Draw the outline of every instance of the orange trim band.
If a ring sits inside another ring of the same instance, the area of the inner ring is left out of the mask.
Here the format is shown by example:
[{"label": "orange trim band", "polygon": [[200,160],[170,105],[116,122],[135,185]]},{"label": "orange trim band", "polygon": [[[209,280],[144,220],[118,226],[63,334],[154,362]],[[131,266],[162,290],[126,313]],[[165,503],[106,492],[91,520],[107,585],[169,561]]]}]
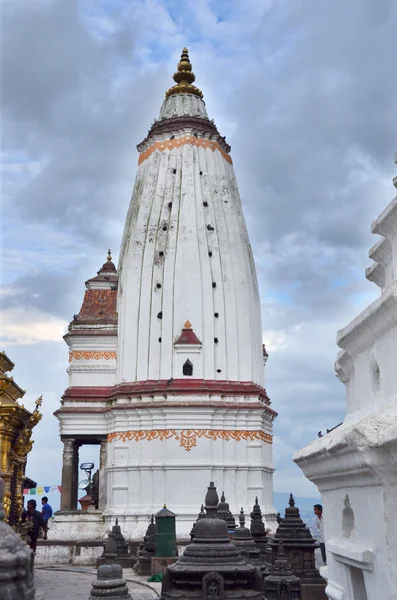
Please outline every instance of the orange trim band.
[{"label": "orange trim band", "polygon": [[213,151],[218,150],[229,164],[232,164],[231,156],[222,149],[218,142],[200,138],[196,138],[195,136],[186,135],[181,138],[159,142],[155,142],[148,148],[140,153],[138,161],[139,165],[150,156],[154,152],[158,150],[162,152],[189,144],[199,147],[211,149]]},{"label": "orange trim band", "polygon": [[176,439],[181,447],[188,451],[197,446],[197,438],[206,438],[214,441],[219,439],[227,441],[233,440],[237,441],[246,440],[254,441],[255,440],[260,440],[266,443],[272,444],[273,436],[262,431],[234,430],[147,430],[141,431],[133,430],[131,431],[108,433],[107,442],[117,441],[127,442],[132,440],[137,442],[146,440],[151,441],[157,439],[161,441],[172,438]]},{"label": "orange trim band", "polygon": [[104,359],[106,360],[117,359],[117,352],[111,352],[89,351],[70,351],[69,354],[69,363],[72,359],[79,360],[92,360],[90,359],[99,360]]}]

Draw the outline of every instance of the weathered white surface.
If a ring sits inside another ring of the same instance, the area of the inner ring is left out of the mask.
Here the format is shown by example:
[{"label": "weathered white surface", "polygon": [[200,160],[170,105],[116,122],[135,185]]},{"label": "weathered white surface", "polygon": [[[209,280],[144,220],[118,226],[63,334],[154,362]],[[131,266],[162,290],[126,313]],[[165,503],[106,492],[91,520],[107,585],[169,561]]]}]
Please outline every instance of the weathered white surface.
[{"label": "weathered white surface", "polygon": [[160,112],[160,120],[166,119],[178,116],[194,116],[207,119],[208,117],[204,101],[196,95],[188,94],[179,94],[177,95],[172,95],[164,100]]},{"label": "weathered white surface", "polygon": [[50,530],[50,537],[51,541],[58,540],[62,541],[66,540],[79,541],[101,539],[105,536],[107,530],[102,513],[98,511],[82,511],[79,513],[75,512],[71,513],[55,513],[53,521]]},{"label": "weathered white surface", "polygon": [[382,288],[382,295],[338,334],[337,342],[341,349],[336,364],[337,375],[346,386],[347,415],[341,426],[298,452],[294,458],[307,477],[317,485],[321,493],[324,510],[324,525],[328,564],[328,585],[326,591],[331,600],[395,600],[397,587],[397,521],[396,516],[397,494],[397,243],[397,199],[394,199],[372,226],[372,231],[385,236],[370,251],[370,257],[377,261],[365,274]]},{"label": "weathered white surface", "polygon": [[[118,301],[119,324],[118,335],[117,382],[174,378],[173,364],[176,356],[174,344],[188,318],[195,333],[202,342],[203,378],[211,380],[251,381],[263,385],[262,331],[259,296],[255,268],[232,165],[225,160],[219,151],[186,144],[168,151],[154,152],[139,167],[134,191],[125,227],[118,271],[120,279]],[[162,319],[156,317],[162,310]]]}]

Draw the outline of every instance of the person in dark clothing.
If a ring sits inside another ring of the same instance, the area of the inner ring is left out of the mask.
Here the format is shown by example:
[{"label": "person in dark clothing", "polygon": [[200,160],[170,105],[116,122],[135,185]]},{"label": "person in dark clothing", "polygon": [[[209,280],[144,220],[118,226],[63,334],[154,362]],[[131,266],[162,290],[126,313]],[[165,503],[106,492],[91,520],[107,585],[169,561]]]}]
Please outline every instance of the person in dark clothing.
[{"label": "person in dark clothing", "polygon": [[40,528],[42,528],[45,533],[46,531],[46,524],[41,513],[35,509],[37,505],[35,499],[30,499],[27,504],[27,510],[22,512],[22,522],[29,520],[33,523],[33,527],[27,534],[30,540],[29,547],[34,551],[36,551],[37,540],[39,535]]}]

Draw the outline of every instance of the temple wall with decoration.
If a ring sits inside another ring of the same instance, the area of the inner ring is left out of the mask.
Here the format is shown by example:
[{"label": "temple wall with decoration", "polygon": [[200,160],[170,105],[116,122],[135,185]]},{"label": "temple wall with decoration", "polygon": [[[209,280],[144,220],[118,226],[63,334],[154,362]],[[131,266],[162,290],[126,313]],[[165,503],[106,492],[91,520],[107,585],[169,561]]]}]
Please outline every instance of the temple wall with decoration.
[{"label": "temple wall with decoration", "polygon": [[[382,237],[370,250],[369,255],[374,262],[366,271],[366,277],[380,286],[380,296],[337,335],[337,344],[341,348],[335,367],[338,377],[346,387],[346,415],[343,424],[298,452],[293,458],[309,479],[316,484],[321,493],[324,510],[324,524],[328,563],[328,581],[327,594],[331,600],[346,598],[353,600],[373,599],[394,600],[397,587],[396,557],[397,553],[397,522],[395,515],[397,492],[397,240],[397,196],[372,224],[372,232]],[[392,181],[397,188],[397,177]]]}]

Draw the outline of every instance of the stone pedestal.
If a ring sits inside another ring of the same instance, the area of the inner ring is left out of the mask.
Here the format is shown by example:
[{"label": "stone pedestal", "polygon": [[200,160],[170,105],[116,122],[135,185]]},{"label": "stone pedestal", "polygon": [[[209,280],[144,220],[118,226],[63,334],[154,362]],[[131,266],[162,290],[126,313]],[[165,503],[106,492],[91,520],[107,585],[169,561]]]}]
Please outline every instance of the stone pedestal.
[{"label": "stone pedestal", "polygon": [[77,541],[92,540],[99,539],[103,540],[106,535],[106,526],[101,512],[96,510],[90,511],[68,511],[60,510],[54,514],[54,518],[51,529],[51,541],[59,540],[76,542]]}]

